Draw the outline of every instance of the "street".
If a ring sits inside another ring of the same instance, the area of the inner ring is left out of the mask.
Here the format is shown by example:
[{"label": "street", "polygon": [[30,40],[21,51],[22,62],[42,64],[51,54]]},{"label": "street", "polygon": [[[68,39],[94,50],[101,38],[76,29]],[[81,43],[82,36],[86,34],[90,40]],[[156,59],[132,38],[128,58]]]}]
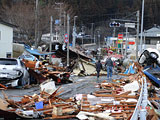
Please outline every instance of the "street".
[{"label": "street", "polygon": [[[87,76],[83,77],[71,77],[71,78],[73,81],[73,83],[58,85],[56,85],[57,89],[60,85],[61,87],[61,89],[59,91],[63,90],[65,92],[62,92],[59,96],[59,97],[64,98],[74,97],[77,94],[88,94],[93,92],[97,90],[99,90],[99,88],[96,88],[97,85],[105,80],[106,80],[107,77],[105,76],[100,76],[99,80],[97,82],[97,77],[95,76]],[[29,95],[31,96],[35,94],[39,94],[40,93],[40,89],[39,85],[34,85],[30,88],[24,89],[17,89],[19,88],[3,90],[5,93],[9,98],[10,99],[12,99],[16,101],[20,100],[24,95]],[[113,74],[113,79],[116,79],[121,77],[122,76],[114,75]],[[3,97],[3,95],[1,91],[0,93],[0,97],[4,98]],[[106,82],[111,82],[110,80]]]}]

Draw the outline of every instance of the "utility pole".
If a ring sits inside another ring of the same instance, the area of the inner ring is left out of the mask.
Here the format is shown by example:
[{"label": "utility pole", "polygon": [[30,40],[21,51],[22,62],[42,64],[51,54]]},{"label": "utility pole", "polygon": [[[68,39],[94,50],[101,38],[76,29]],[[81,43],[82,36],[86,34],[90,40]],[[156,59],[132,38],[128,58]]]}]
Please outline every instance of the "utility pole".
[{"label": "utility pole", "polygon": [[127,58],[127,53],[128,41],[128,27],[126,27],[126,36],[125,49],[125,58]]},{"label": "utility pole", "polygon": [[138,62],[138,49],[139,37],[139,18],[140,12],[138,10],[136,15],[137,17],[137,29],[136,42],[136,59]]},{"label": "utility pole", "polygon": [[[94,23],[91,23],[92,24],[92,27],[91,27],[91,41],[93,40],[93,37],[94,35],[93,35],[93,25],[94,25]],[[92,42],[91,42],[92,43]]]},{"label": "utility pole", "polygon": [[76,18],[79,16],[74,16],[74,23],[72,36],[73,36],[72,44],[73,48],[75,48],[76,38]]},{"label": "utility pole", "polygon": [[54,3],[60,6],[59,7],[58,10],[59,8],[59,30],[60,28],[59,37],[59,42],[62,43],[62,4],[64,3]]},{"label": "utility pole", "polygon": [[99,48],[100,50],[100,31],[98,29],[98,36]]},{"label": "utility pole", "polygon": [[67,50],[67,66],[69,66],[69,40],[70,28],[70,18],[68,13],[67,15],[67,31],[68,37]]},{"label": "utility pole", "polygon": [[64,10],[64,34],[66,34],[66,12]]},{"label": "utility pole", "polygon": [[143,29],[143,25],[144,13],[144,0],[142,2],[142,11],[141,24],[141,32],[140,45],[140,53],[142,53],[142,39]]},{"label": "utility pole", "polygon": [[35,48],[39,47],[38,46],[38,8],[39,0],[36,0],[35,14]]},{"label": "utility pole", "polygon": [[146,39],[145,35],[146,31],[144,29],[143,35],[144,39],[143,40],[143,50],[145,50],[145,43]]},{"label": "utility pole", "polygon": [[[53,51],[52,50],[52,46],[53,36],[52,28],[53,18],[51,15],[50,26],[50,43],[49,52]],[[50,57],[49,61],[51,64],[51,54]]]}]

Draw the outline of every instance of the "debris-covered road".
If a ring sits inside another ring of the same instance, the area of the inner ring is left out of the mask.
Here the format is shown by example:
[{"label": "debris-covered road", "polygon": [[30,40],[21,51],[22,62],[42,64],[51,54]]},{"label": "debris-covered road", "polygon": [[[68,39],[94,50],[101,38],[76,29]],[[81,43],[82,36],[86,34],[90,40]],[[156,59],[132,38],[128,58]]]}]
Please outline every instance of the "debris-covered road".
[{"label": "debris-covered road", "polygon": [[[97,82],[97,77],[95,76],[87,76],[83,77],[71,77],[71,78],[73,82],[73,83],[66,84],[60,85],[55,86],[58,88],[60,86],[61,86],[61,90],[65,91],[59,95],[61,96],[58,97],[65,98],[72,97],[76,95],[77,94],[91,93],[99,89],[99,88],[94,87],[99,83],[105,80],[106,80],[107,77],[105,76],[101,76]],[[11,100],[12,99],[16,100],[21,99],[21,96],[26,95],[28,95],[39,94],[40,90],[40,89],[39,85],[33,85],[32,87],[25,89],[9,89],[5,90],[5,92],[8,96]],[[122,77],[120,76],[114,75],[113,77],[114,79]],[[0,95],[3,99],[3,95],[0,91]],[[107,81],[110,82],[110,80]],[[17,97],[18,95],[20,97]],[[16,97],[14,97],[15,95]]]}]

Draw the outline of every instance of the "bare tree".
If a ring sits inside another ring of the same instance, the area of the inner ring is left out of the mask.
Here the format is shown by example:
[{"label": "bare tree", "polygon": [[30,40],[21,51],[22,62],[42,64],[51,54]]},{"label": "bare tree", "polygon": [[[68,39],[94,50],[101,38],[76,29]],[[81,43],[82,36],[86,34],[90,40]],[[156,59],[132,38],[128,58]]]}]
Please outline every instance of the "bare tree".
[{"label": "bare tree", "polygon": [[[19,1],[15,3],[10,5],[11,6],[4,6],[3,13],[3,18],[7,21],[17,26],[18,26],[19,33],[27,36],[27,39],[25,40],[23,39],[24,42],[28,44],[30,44],[34,42],[35,36],[35,2],[29,2]],[[39,33],[38,42],[40,42],[41,35],[45,33],[49,32],[49,26],[50,16],[53,16],[53,20],[58,19],[59,19],[59,12],[56,8],[55,10],[55,4],[51,2],[48,3],[40,1],[42,2],[39,3],[38,12],[38,31]],[[64,11],[72,13],[71,8],[71,7],[69,8],[67,4],[64,3],[62,7],[62,11]],[[63,21],[63,18],[62,19]]]}]

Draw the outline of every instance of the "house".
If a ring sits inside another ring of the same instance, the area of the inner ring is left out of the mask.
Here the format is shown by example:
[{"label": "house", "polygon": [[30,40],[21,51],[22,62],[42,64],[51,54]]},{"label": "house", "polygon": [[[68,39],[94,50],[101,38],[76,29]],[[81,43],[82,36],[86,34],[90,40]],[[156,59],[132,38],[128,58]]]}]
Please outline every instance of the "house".
[{"label": "house", "polygon": [[144,39],[143,43],[145,43],[147,45],[156,45],[159,40],[160,42],[160,27],[155,25],[153,25],[155,26],[149,29],[144,31],[143,35]]},{"label": "house", "polygon": [[13,47],[12,48],[13,44],[12,46],[13,42],[13,27],[15,27],[15,26],[11,24],[4,21],[0,20],[0,57],[3,58],[7,58],[12,57],[12,53],[13,49],[12,51]]}]

